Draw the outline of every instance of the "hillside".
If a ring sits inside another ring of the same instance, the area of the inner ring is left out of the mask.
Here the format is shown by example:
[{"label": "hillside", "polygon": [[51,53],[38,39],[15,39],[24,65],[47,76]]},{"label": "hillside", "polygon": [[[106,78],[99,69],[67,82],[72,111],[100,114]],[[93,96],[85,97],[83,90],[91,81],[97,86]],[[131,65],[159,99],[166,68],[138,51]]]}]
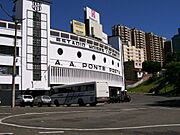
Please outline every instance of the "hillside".
[{"label": "hillside", "polygon": [[133,93],[151,93],[161,95],[174,95],[175,91],[174,90],[174,85],[168,84],[163,77],[158,78],[154,79],[151,78],[143,83],[137,86],[138,87],[130,88],[129,87],[128,92]]}]

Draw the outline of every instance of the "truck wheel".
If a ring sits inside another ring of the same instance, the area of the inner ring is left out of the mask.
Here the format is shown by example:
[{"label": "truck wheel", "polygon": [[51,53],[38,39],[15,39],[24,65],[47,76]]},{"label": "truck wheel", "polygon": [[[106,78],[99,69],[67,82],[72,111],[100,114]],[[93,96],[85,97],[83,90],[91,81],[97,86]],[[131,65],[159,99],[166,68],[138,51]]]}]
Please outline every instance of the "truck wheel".
[{"label": "truck wheel", "polygon": [[96,106],[97,103],[95,101],[94,103],[90,103],[90,106]]},{"label": "truck wheel", "polygon": [[42,104],[40,103],[38,103],[38,107],[42,107]]},{"label": "truck wheel", "polygon": [[25,103],[23,102],[21,102],[20,105],[20,107],[25,107]]},{"label": "truck wheel", "polygon": [[57,108],[59,105],[59,104],[58,100],[55,100],[54,103],[56,106]]},{"label": "truck wheel", "polygon": [[78,99],[78,102],[79,106],[85,106],[83,99]]},{"label": "truck wheel", "polygon": [[33,103],[29,105],[31,106],[29,107],[33,107]]}]

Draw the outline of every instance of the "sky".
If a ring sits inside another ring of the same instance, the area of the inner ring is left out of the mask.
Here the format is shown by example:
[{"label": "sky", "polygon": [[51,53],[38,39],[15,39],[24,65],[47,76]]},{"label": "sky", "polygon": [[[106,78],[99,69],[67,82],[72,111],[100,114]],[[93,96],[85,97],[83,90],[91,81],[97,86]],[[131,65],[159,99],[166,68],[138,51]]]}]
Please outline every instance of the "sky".
[{"label": "sky", "polygon": [[[87,6],[91,8],[100,14],[101,23],[103,26],[103,31],[109,35],[112,35],[111,29],[113,25],[121,24],[130,28],[136,28],[145,32],[152,32],[158,36],[162,36],[170,40],[174,35],[178,33],[178,28],[180,28],[180,0],[52,0],[51,9],[51,28],[57,29],[59,30],[70,31],[70,21],[74,19],[83,22],[84,20],[84,8]],[[12,6],[12,0],[0,0],[0,2],[7,11],[11,14]],[[10,20],[4,12],[0,8],[0,20]]]}]

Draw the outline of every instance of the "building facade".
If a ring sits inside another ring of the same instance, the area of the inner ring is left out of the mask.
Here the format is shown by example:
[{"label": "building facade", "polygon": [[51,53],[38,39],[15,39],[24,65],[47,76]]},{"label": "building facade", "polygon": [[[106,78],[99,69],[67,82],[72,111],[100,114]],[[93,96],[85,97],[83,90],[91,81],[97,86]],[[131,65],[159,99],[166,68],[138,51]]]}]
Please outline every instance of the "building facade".
[{"label": "building facade", "polygon": [[132,39],[132,46],[136,46],[134,47],[142,49],[141,48],[143,49],[144,56],[144,60],[147,60],[146,43],[145,34],[146,33],[142,31],[135,28],[133,29],[131,29]]},{"label": "building facade", "polygon": [[124,58],[124,62],[130,61],[134,61],[136,66],[134,67],[141,69],[142,69],[142,63],[144,60],[144,53],[143,48],[137,48],[134,46],[123,46]]},{"label": "building facade", "polygon": [[172,39],[173,49],[174,54],[175,54],[179,61],[180,57],[180,27],[178,30],[178,34],[174,35]]},{"label": "building facade", "polygon": [[152,33],[146,33],[146,42],[147,56],[147,60],[152,61],[160,62],[162,67],[163,64],[163,50],[165,39],[165,38],[158,36]]},{"label": "building facade", "polygon": [[[80,35],[53,29],[50,29],[50,0],[32,1],[34,0],[18,0],[16,3],[16,17],[23,20],[18,26],[17,35],[17,40],[16,73],[15,82],[17,91],[27,92],[30,91],[36,92],[44,90],[50,90],[51,86],[66,84],[73,84],[93,81],[108,82],[109,90],[114,89],[125,90],[122,51],[122,46],[120,38],[111,38],[111,45],[92,37]],[[11,95],[5,96],[2,93],[11,91],[12,87],[12,76],[13,58],[12,54],[14,46],[14,23],[12,22],[2,20],[0,23],[0,97],[3,103],[10,103]],[[112,47],[114,43],[114,46],[119,46],[118,50]]]},{"label": "building facade", "polygon": [[121,40],[123,45],[126,45],[131,46],[132,44],[131,33],[131,29],[125,26],[121,25],[114,25],[112,28],[112,36],[120,36]]},{"label": "building facade", "polygon": [[[142,62],[147,59],[146,52],[146,47],[145,36],[145,32],[142,31],[137,29],[131,29],[125,26],[121,25],[114,25],[112,28],[112,35],[115,36],[120,36],[124,50],[124,61],[128,61],[129,60],[137,62],[138,60],[138,64],[140,61],[142,66]],[[142,52],[139,52],[140,51]],[[142,54],[144,55],[141,55]]]}]

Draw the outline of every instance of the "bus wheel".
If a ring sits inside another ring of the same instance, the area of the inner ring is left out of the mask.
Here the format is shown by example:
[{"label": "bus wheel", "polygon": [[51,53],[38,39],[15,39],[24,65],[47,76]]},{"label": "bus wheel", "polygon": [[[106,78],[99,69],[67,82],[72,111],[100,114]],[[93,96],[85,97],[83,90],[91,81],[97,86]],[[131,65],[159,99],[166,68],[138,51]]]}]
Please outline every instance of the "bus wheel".
[{"label": "bus wheel", "polygon": [[38,107],[42,107],[42,104],[40,103],[38,103]]},{"label": "bus wheel", "polygon": [[59,104],[58,100],[55,100],[54,103],[56,106],[57,108],[59,105]]},{"label": "bus wheel", "polygon": [[83,99],[78,99],[78,102],[79,106],[85,106]]},{"label": "bus wheel", "polygon": [[97,103],[95,101],[94,103],[90,103],[90,106],[96,106]]}]

